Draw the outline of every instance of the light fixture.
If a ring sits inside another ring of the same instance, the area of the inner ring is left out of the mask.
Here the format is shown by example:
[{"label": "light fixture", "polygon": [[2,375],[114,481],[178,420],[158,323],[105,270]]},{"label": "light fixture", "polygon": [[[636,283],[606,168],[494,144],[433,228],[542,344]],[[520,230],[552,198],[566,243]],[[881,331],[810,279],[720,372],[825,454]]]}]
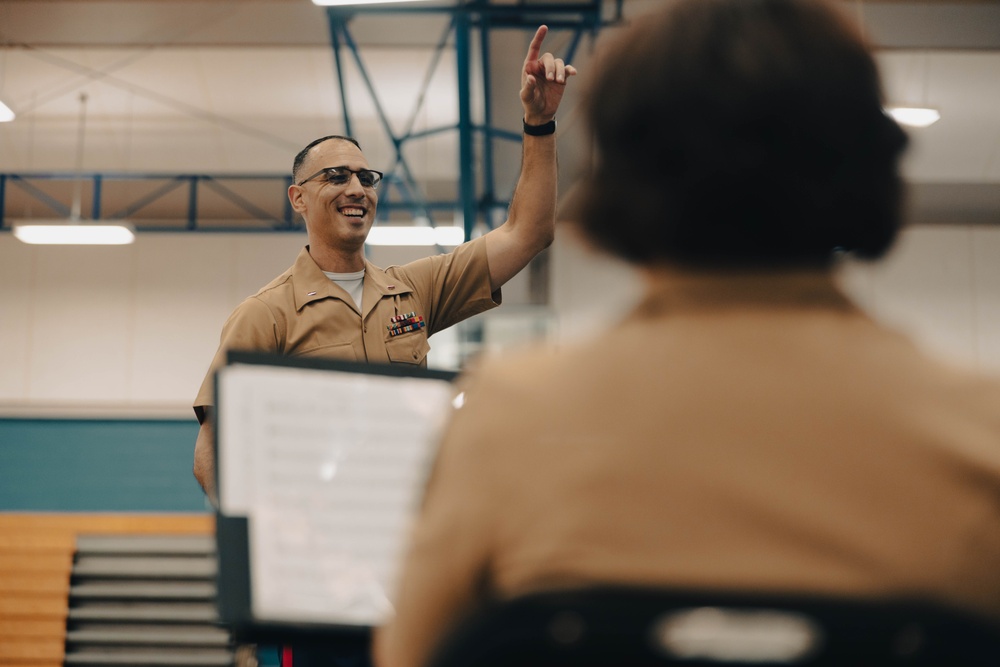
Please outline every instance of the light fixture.
[{"label": "light fixture", "polygon": [[939,110],[929,105],[931,77],[930,55],[926,52],[909,56],[906,74],[899,83],[901,89],[892,94],[897,103],[885,106],[885,111],[900,124],[917,128],[925,128],[937,122],[941,116]]},{"label": "light fixture", "polygon": [[395,3],[409,3],[423,0],[312,0],[313,4],[320,6],[339,6],[362,5],[376,4]]},{"label": "light fixture", "polygon": [[442,226],[438,227],[424,226],[374,226],[370,231],[366,244],[376,246],[457,246],[464,242],[464,228],[455,226]]},{"label": "light fixture", "polygon": [[[0,123],[13,121],[15,118],[15,113],[2,101],[0,101]],[[2,59],[0,59],[0,91],[2,91],[6,77],[6,48],[2,54]]]},{"label": "light fixture", "polygon": [[120,245],[131,244],[135,238],[135,231],[132,225],[124,221],[116,221],[105,223],[95,223],[81,221],[82,160],[85,129],[85,111],[87,95],[83,93],[79,97],[81,108],[79,121],[76,163],[77,174],[70,218],[66,220],[33,220],[13,224],[12,229],[15,237],[24,243],[52,245]]},{"label": "light fixture", "polygon": [[27,224],[14,223],[12,227],[14,236],[24,243],[52,245],[123,245],[133,243],[135,236],[133,227],[129,224],[106,224],[68,223],[64,221],[34,221]]},{"label": "light fixture", "polygon": [[922,128],[931,125],[940,119],[940,112],[936,109],[924,107],[903,107],[888,107],[886,110],[898,123],[909,126]]}]

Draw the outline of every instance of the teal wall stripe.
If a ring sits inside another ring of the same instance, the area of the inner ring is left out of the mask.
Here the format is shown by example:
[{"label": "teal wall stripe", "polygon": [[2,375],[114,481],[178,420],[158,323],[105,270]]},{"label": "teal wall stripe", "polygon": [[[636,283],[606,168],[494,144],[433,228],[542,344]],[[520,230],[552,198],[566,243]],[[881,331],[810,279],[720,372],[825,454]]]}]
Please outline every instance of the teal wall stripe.
[{"label": "teal wall stripe", "polygon": [[187,420],[34,419],[0,419],[0,511],[83,511],[87,512],[120,511],[206,512],[210,510],[192,473],[193,450],[199,424],[193,419]]}]

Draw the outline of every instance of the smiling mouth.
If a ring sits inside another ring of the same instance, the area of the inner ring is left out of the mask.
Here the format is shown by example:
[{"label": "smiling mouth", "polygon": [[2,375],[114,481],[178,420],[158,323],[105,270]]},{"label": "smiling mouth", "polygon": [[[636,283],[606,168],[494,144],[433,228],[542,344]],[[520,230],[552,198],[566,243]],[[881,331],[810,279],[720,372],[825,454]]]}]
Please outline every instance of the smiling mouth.
[{"label": "smiling mouth", "polygon": [[360,207],[349,206],[338,209],[341,214],[347,217],[356,218],[361,218],[365,215],[366,211],[365,209]]}]

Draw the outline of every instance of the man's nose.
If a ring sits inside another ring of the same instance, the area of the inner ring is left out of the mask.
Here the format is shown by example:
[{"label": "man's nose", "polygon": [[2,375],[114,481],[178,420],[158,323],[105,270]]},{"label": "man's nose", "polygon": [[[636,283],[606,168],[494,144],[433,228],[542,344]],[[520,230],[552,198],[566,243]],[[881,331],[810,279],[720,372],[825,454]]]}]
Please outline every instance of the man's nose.
[{"label": "man's nose", "polygon": [[361,195],[365,194],[365,190],[360,181],[359,175],[356,173],[351,173],[350,177],[346,185],[345,190],[352,195]]}]

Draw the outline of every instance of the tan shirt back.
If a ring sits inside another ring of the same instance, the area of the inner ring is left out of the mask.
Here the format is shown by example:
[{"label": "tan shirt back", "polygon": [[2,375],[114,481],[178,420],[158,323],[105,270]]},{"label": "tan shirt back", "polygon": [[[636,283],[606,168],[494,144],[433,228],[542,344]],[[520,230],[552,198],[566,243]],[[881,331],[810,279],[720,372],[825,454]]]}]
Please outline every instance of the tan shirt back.
[{"label": "tan shirt back", "polygon": [[550,588],[604,582],[714,589],[811,592],[863,596],[915,594],[1000,616],[1000,384],[947,368],[924,357],[907,339],[876,324],[847,301],[824,272],[792,274],[678,274],[657,287],[627,321],[594,340],[555,351],[548,347],[490,364],[469,376],[465,402],[446,435],[404,571],[395,621],[379,636],[381,654],[392,667],[416,666],[456,619],[483,600]]}]

